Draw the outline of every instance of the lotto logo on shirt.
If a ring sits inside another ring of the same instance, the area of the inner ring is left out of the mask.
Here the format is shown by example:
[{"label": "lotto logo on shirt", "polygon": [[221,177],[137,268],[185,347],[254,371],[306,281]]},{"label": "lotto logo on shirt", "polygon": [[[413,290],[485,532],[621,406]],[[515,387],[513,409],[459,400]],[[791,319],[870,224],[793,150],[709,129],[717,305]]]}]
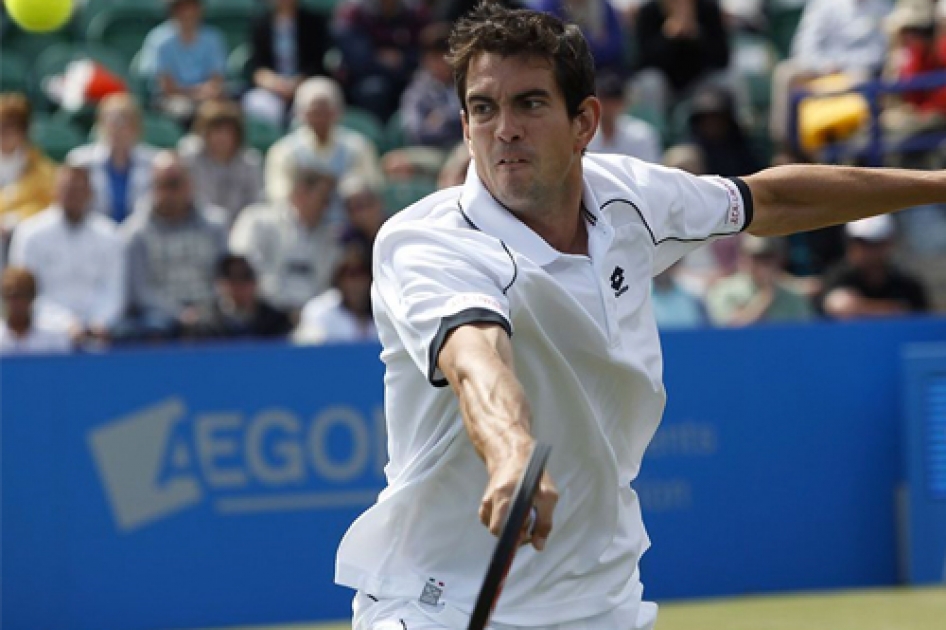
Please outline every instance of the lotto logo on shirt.
[{"label": "lotto logo on shirt", "polygon": [[322,509],[335,507],[368,505],[376,499],[386,461],[384,421],[381,409],[376,409],[371,419],[352,407],[338,406],[324,408],[307,417],[285,409],[269,407],[251,415],[230,411],[210,411],[189,415],[184,400],[174,397],[112,420],[88,433],[88,445],[118,531],[129,533],[209,501],[217,513],[228,515]]}]

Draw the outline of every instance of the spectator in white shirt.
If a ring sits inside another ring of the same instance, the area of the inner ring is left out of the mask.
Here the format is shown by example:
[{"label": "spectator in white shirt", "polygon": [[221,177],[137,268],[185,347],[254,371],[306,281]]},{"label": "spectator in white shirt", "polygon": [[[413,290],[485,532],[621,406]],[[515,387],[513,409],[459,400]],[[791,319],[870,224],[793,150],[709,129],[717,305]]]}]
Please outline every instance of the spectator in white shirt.
[{"label": "spectator in white shirt", "polygon": [[596,88],[598,97],[601,101],[602,107],[601,118],[597,132],[588,147],[588,152],[611,153],[631,156],[652,163],[660,163],[662,152],[661,140],[656,129],[645,121],[626,113],[628,102],[626,98],[624,83],[617,74],[606,73],[599,76]]},{"label": "spectator in white shirt", "polygon": [[125,286],[123,245],[114,222],[102,214],[91,211],[92,193],[89,170],[85,165],[66,162],[57,173],[54,204],[41,213],[22,222],[15,230],[11,244],[10,258],[11,264],[29,269],[36,277],[42,299],[68,311],[73,319],[77,338],[89,336],[99,339],[107,338],[109,328],[120,319],[125,302]]},{"label": "spectator in white shirt", "polygon": [[324,220],[334,194],[336,181],[332,173],[305,166],[293,168],[291,189],[287,200],[267,205],[250,206],[241,213],[230,234],[229,245],[231,252],[245,256],[259,275],[261,295],[273,305],[289,313],[294,322],[298,321],[298,312],[307,301],[329,288],[333,270],[340,252],[336,231]]},{"label": "spectator in white shirt", "polygon": [[363,249],[356,247],[349,247],[333,271],[332,288],[308,302],[302,310],[299,324],[293,336],[294,341],[305,344],[346,343],[365,341],[378,342],[378,332],[372,318],[370,291],[372,277],[370,264]]},{"label": "spectator in white shirt", "polygon": [[47,325],[34,315],[33,307],[36,296],[36,281],[34,276],[28,269],[17,267],[9,267],[4,270],[0,284],[4,309],[4,317],[0,322],[0,354],[20,354],[50,352],[66,352],[71,350],[71,339],[65,330]]}]

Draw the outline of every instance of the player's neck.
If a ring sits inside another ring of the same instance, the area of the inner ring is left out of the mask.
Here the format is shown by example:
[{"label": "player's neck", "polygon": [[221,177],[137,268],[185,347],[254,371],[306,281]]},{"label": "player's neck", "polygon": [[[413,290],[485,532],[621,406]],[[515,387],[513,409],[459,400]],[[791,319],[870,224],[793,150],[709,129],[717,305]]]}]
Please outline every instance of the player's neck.
[{"label": "player's neck", "polygon": [[520,220],[556,250],[563,253],[582,255],[588,255],[588,234],[581,210],[580,196],[564,207],[562,211],[519,216]]}]

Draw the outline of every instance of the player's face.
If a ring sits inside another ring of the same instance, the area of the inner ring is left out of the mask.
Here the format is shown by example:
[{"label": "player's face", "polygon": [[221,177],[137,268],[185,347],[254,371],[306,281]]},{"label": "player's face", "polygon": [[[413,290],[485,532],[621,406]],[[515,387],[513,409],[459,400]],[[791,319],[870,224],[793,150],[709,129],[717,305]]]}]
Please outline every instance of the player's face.
[{"label": "player's face", "polygon": [[581,153],[593,136],[601,112],[597,99],[590,97],[582,103],[581,112],[574,120],[568,117],[563,93],[556,83],[551,62],[541,58],[520,56],[506,57],[485,52],[472,59],[468,72],[465,98],[467,111],[463,119],[465,137],[475,160],[478,175],[492,195],[509,209],[523,213],[554,213],[581,185]]}]

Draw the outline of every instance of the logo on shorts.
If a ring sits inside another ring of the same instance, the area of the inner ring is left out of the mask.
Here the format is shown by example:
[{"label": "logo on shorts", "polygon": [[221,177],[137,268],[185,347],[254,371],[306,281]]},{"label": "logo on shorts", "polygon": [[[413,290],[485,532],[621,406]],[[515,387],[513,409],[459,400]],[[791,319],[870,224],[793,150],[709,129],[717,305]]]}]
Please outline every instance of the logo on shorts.
[{"label": "logo on shorts", "polygon": [[421,594],[419,600],[422,603],[434,606],[439,605],[439,601],[444,589],[444,583],[438,581],[433,578],[429,578],[428,582],[424,586]]},{"label": "logo on shorts", "polygon": [[615,293],[615,297],[620,297],[629,289],[625,282],[624,270],[620,266],[616,266],[610,277],[611,286]]}]

